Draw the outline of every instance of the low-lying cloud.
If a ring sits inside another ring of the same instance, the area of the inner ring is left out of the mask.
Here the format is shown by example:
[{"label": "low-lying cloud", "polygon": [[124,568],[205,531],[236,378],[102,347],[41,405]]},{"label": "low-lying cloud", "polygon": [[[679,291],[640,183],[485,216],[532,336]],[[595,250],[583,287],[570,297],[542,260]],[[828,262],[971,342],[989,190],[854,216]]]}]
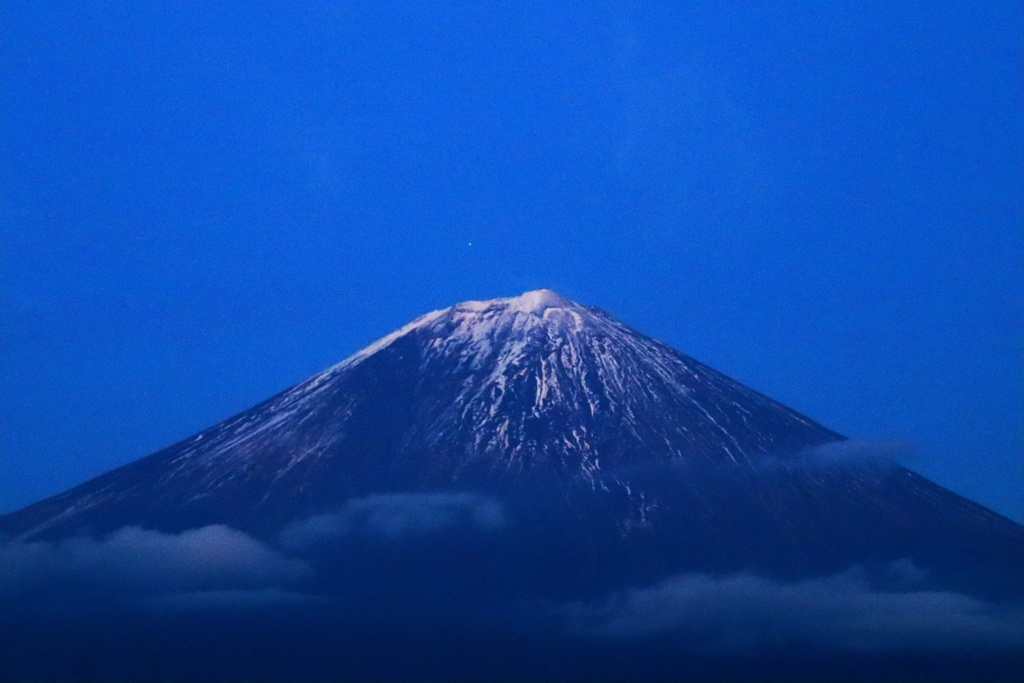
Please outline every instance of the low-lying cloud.
[{"label": "low-lying cloud", "polygon": [[[395,553],[406,553],[406,544],[415,544],[417,557],[426,557],[434,538],[458,545],[469,531],[480,537],[509,524],[504,506],[495,499],[466,492],[460,493],[398,494],[377,495],[349,500],[337,513],[315,517],[290,525],[280,535],[277,547],[231,527],[214,525],[172,534],[128,526],[99,539],[86,535],[53,541],[16,542],[0,548],[0,598],[22,609],[68,611],[117,609],[142,606],[176,612],[212,609],[235,611],[258,607],[272,609],[313,604],[336,599],[339,591],[347,595],[386,588],[389,574],[400,570],[407,579],[426,567],[415,562],[395,565]],[[444,550],[436,551],[435,571],[444,570]],[[375,550],[391,549],[391,555],[379,555]]]},{"label": "low-lying cloud", "polygon": [[[636,641],[654,637],[678,637],[690,647],[707,652],[748,652],[803,644],[847,651],[915,650],[938,651],[982,649],[1020,650],[1024,641],[1024,605],[995,605],[959,593],[923,590],[892,592],[872,589],[863,571],[857,568],[825,578],[787,583],[745,573],[717,577],[703,574],[681,574],[645,588],[629,588],[595,601],[564,603],[553,610],[566,634],[597,639]],[[909,563],[902,562],[892,572],[907,576]],[[912,580],[921,572],[910,566]]]},{"label": "low-lying cloud", "polygon": [[286,557],[242,532],[225,526],[214,525],[172,534],[132,527],[123,528],[101,539],[83,536],[57,541],[18,542],[0,550],[0,596],[28,599],[35,595],[41,598],[71,596],[109,597],[114,600],[210,591],[258,591],[299,585],[311,576],[311,569],[304,561]]},{"label": "low-lying cloud", "polygon": [[327,541],[333,541],[350,536],[369,537],[386,542],[428,537],[460,530],[493,531],[504,527],[508,522],[504,507],[499,501],[482,495],[460,492],[461,493],[383,494],[349,500],[337,513],[316,516],[289,526],[281,535],[281,542],[285,547],[295,550],[305,549]]},{"label": "low-lying cloud", "polygon": [[917,449],[909,442],[898,440],[877,440],[849,439],[826,443],[797,453],[794,458],[796,463],[827,466],[858,462],[894,462],[904,464],[914,458]]}]

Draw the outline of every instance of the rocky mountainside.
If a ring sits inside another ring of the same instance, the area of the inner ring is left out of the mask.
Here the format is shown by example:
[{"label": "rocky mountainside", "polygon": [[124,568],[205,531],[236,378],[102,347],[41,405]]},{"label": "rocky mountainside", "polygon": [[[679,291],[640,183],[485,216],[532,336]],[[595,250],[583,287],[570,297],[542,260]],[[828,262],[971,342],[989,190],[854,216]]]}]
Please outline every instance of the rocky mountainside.
[{"label": "rocky mountainside", "polygon": [[383,489],[429,488],[553,478],[565,486],[630,487],[617,472],[634,465],[703,461],[750,469],[763,456],[783,457],[842,437],[686,356],[619,323],[604,312],[569,301],[546,289],[513,298],[465,303],[426,314],[329,369],[251,409],[164,450],[3,519],[5,528],[16,534],[137,523],[159,524],[172,513],[190,522],[213,521],[238,509],[287,514],[343,501],[347,496]]},{"label": "rocky mountainside", "polygon": [[[172,531],[220,523],[267,536],[298,519],[335,510],[351,498],[381,493],[466,490],[508,493],[528,491],[568,510],[604,547],[657,545],[645,567],[671,559],[691,566],[798,568],[808,557],[835,566],[869,558],[974,556],[1013,559],[1023,537],[1019,526],[883,458],[859,456],[840,435],[659,342],[630,329],[601,310],[574,303],[547,289],[512,298],[466,302],[422,316],[327,370],[242,413],[177,444],[0,519],[4,533],[13,538],[56,538],[84,532],[99,534],[129,525]],[[691,543],[665,550],[664,534],[685,535]]]},{"label": "rocky mountainside", "polygon": [[182,442],[0,518],[1,612],[0,680],[709,680],[1019,680],[1024,604],[1024,528],[917,475],[869,445],[846,438],[590,307],[541,289],[512,298],[466,302],[424,315],[316,376]]}]

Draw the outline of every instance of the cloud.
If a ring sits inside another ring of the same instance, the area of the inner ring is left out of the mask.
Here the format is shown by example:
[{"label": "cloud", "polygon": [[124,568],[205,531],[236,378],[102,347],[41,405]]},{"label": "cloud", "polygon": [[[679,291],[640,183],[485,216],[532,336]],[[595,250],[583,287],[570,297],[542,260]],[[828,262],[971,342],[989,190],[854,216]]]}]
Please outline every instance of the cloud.
[{"label": "cloud", "polygon": [[813,471],[818,470],[837,470],[845,467],[864,468],[886,467],[896,464],[906,466],[917,458],[917,449],[912,443],[900,440],[878,440],[848,439],[825,443],[820,445],[795,451],[787,451],[771,454],[761,454],[751,461],[751,466],[764,473],[791,472],[795,470]]},{"label": "cloud", "polygon": [[899,440],[870,440],[850,439],[831,442],[799,452],[795,457],[796,462],[807,465],[820,465],[825,466],[856,462],[890,462],[905,463],[915,457],[916,449],[911,443]]},{"label": "cloud", "polygon": [[53,542],[43,541],[13,544],[0,550],[0,597],[28,599],[33,596],[55,600],[88,597],[119,601],[149,596],[219,590],[256,590],[295,585],[310,577],[312,571],[303,561],[285,557],[264,544],[241,532],[225,526],[209,526],[176,534],[169,534],[128,526],[104,538],[78,537]]},{"label": "cloud", "polygon": [[349,500],[338,513],[316,516],[291,525],[282,532],[281,541],[284,546],[293,549],[300,549],[348,536],[368,537],[387,542],[391,542],[413,538],[424,538],[460,530],[494,531],[507,525],[507,518],[503,505],[494,499],[475,494],[463,493],[384,494]]},{"label": "cloud", "polygon": [[[464,548],[465,531],[477,531],[477,539],[508,524],[504,506],[494,499],[470,493],[380,494],[348,501],[336,514],[318,516],[292,525],[282,533],[280,550],[228,526],[214,525],[173,534],[128,526],[101,538],[81,536],[55,541],[17,542],[0,548],[0,600],[29,612],[99,612],[141,607],[176,612],[206,609],[246,610],[256,608],[280,609],[332,600],[340,593],[395,591],[396,571],[404,581],[424,574],[423,583],[443,575],[450,563],[454,544]],[[365,543],[393,550],[389,556],[366,551]],[[433,543],[443,537],[447,545]]]},{"label": "cloud", "polygon": [[[787,584],[747,573],[718,577],[701,574],[681,574],[648,587],[627,589],[595,601],[561,604],[553,610],[566,633],[596,639],[629,641],[668,636],[677,637],[696,649],[708,652],[747,652],[796,644],[817,646],[842,651],[867,652],[888,650],[961,651],[973,649],[1020,650],[1024,641],[1024,605],[995,605],[962,594],[927,590],[891,592],[871,588],[864,571],[856,568],[837,575]],[[917,578],[920,572],[906,561],[893,568],[895,574]]]}]

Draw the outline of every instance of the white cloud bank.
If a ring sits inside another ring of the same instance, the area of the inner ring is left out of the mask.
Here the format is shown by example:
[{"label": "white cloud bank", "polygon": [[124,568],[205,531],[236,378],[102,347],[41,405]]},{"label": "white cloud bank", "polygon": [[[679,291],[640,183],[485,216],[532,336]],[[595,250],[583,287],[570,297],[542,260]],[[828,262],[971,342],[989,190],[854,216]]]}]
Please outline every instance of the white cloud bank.
[{"label": "white cloud bank", "polygon": [[393,542],[414,538],[423,538],[459,530],[493,531],[504,527],[508,522],[504,508],[500,502],[482,495],[460,492],[461,493],[383,494],[349,500],[337,513],[316,516],[289,526],[281,535],[281,542],[290,549],[305,549],[320,543],[354,535],[372,537],[385,542]]},{"label": "white cloud bank", "polygon": [[57,604],[64,598],[80,599],[84,596],[115,601],[184,594],[223,593],[237,597],[239,593],[277,595],[265,591],[297,585],[311,577],[311,569],[304,561],[285,557],[264,544],[237,530],[216,525],[172,534],[132,527],[123,528],[102,539],[81,536],[53,542],[41,541],[15,543],[0,550],[0,597],[9,598],[50,600]]},{"label": "white cloud bank", "polygon": [[[568,634],[598,639],[637,640],[662,636],[684,637],[689,647],[708,652],[747,652],[801,643],[845,651],[914,650],[937,651],[983,649],[1024,650],[1024,606],[991,604],[956,592],[926,591],[883,592],[869,586],[863,571],[855,568],[843,573],[789,584],[745,573],[718,577],[700,574],[679,575],[645,588],[630,588],[596,601],[567,603],[553,609]],[[905,573],[903,565],[893,570]]]}]

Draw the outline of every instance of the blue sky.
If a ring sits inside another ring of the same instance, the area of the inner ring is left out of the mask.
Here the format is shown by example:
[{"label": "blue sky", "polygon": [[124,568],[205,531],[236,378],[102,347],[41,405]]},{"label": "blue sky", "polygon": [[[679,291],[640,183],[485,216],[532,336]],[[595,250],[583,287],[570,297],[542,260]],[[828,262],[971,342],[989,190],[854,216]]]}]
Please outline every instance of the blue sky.
[{"label": "blue sky", "polygon": [[0,510],[13,509],[170,444],[322,369],[429,309],[545,287],[606,311],[850,437],[904,440],[916,449],[908,464],[932,479],[1020,521],[1022,514],[1021,304],[1024,300],[1022,10],[1018,2],[964,2],[250,3],[109,2],[13,5],[0,26],[0,320]]}]

